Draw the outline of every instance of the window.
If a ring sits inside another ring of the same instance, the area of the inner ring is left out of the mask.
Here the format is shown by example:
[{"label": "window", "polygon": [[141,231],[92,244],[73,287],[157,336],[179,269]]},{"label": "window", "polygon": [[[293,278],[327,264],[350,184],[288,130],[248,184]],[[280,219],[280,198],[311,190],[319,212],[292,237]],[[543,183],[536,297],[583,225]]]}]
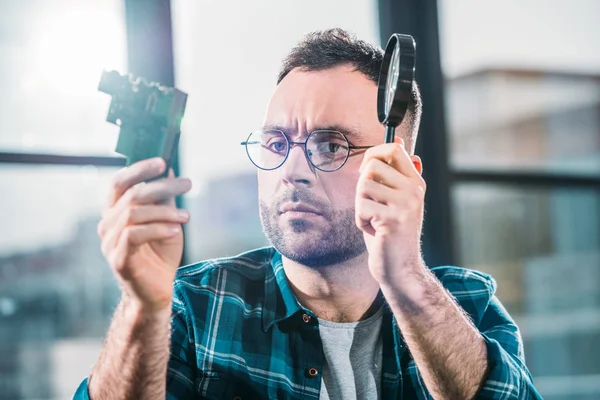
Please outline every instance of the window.
[{"label": "window", "polygon": [[68,398],[96,359],[119,293],[115,280],[100,250],[100,243],[96,228],[114,169],[110,168],[99,170],[91,166],[73,166],[1,165],[0,180],[3,190],[3,206],[0,210],[3,223],[0,244],[0,362],[1,377],[0,399],[31,398]]},{"label": "window", "polygon": [[0,4],[0,25],[4,33],[0,38],[0,56],[3,61],[3,72],[0,76],[0,85],[3,89],[0,129],[0,150],[5,151],[20,151],[32,153],[47,153],[113,155],[118,130],[112,125],[103,122],[111,97],[98,92],[97,88],[102,69],[116,69],[123,70],[125,62],[125,32],[123,21],[121,0],[112,0],[90,3],[67,0],[37,1],[33,3],[12,1]]},{"label": "window", "polygon": [[0,233],[0,399],[69,398],[96,360],[120,291],[101,253],[96,227],[115,167],[94,166],[94,161],[83,156],[92,155],[104,161],[99,164],[119,166],[120,160],[112,159],[119,129],[105,121],[110,97],[97,91],[102,69],[125,69],[125,28],[121,1],[83,2],[71,0],[36,1],[29,2],[8,1],[0,4],[0,58],[2,62],[0,112],[0,183],[2,189],[0,213],[2,229]]},{"label": "window", "polygon": [[498,295],[520,327],[524,338],[526,359],[538,389],[545,399],[560,400],[599,398],[600,389],[600,222],[600,84],[597,25],[591,16],[600,14],[600,3],[579,0],[567,5],[554,0],[541,5],[531,1],[482,2],[464,0],[440,2],[440,34],[442,62],[444,68],[450,168],[454,179],[451,188],[456,255],[459,265],[491,273],[498,282]]}]

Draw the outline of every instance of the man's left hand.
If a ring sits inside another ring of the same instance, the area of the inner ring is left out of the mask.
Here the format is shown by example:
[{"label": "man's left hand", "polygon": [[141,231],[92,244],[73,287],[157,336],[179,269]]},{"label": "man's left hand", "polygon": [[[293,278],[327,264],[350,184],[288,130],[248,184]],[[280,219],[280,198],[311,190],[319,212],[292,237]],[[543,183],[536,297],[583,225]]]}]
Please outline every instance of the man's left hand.
[{"label": "man's left hand", "polygon": [[423,217],[426,184],[404,147],[404,142],[374,146],[366,152],[361,165],[355,200],[356,224],[363,232],[369,256],[369,269],[374,278],[382,286],[401,282],[410,270],[423,265],[420,241]]}]

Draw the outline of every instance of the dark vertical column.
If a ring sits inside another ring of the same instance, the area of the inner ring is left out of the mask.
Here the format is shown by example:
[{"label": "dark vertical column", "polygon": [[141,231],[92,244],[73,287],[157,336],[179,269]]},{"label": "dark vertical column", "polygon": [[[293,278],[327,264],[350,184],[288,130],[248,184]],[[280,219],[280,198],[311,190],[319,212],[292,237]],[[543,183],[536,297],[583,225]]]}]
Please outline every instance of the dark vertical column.
[{"label": "dark vertical column", "polygon": [[125,7],[127,38],[129,72],[170,86],[174,86],[174,64],[170,1],[166,0],[125,0]]},{"label": "dark vertical column", "polygon": [[[171,4],[170,0],[124,0],[125,9],[128,55],[128,72],[165,85],[175,86],[174,71],[174,61]],[[173,168],[176,176],[180,176],[179,165],[179,151],[176,152],[173,162]],[[178,207],[183,207],[182,197],[178,197],[176,201]],[[187,263],[184,251],[183,264]]]},{"label": "dark vertical column", "polygon": [[448,160],[447,136],[445,123],[444,82],[440,61],[437,0],[379,0],[379,10],[381,43],[383,48],[393,32],[413,35],[417,44],[416,72],[416,80],[421,89],[424,106],[416,152],[422,158],[424,165],[424,177],[428,186],[426,197],[426,211],[423,238],[423,248],[425,260],[429,266],[455,264],[450,197],[450,177]]}]

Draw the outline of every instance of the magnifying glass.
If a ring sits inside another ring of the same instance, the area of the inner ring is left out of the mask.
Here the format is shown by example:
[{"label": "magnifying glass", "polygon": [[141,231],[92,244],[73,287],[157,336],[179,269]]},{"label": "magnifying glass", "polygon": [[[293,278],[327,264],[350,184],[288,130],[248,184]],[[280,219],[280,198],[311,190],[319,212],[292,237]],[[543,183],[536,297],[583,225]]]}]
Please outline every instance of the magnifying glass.
[{"label": "magnifying glass", "polygon": [[399,34],[393,34],[390,38],[387,44],[379,77],[378,84],[377,107],[379,121],[385,125],[385,143],[392,143],[394,139],[396,127],[402,122],[407,110],[411,95],[415,71],[416,51],[416,45],[413,37],[409,35]]}]

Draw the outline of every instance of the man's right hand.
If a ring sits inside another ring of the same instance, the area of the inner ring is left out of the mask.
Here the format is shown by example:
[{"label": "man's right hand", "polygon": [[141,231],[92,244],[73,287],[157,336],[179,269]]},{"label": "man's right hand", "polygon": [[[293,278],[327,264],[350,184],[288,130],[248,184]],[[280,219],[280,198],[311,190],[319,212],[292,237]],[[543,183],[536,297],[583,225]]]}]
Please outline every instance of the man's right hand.
[{"label": "man's right hand", "polygon": [[102,241],[102,252],[119,280],[125,296],[144,312],[157,312],[170,308],[173,289],[173,281],[183,253],[183,235],[181,225],[189,220],[189,214],[184,210],[177,210],[174,198],[191,190],[191,180],[184,178],[175,178],[171,170],[167,178],[146,183],[143,181],[160,175],[166,167],[164,160],[160,158],[153,158],[137,162],[119,171],[114,177],[102,218],[98,225],[97,231]]}]

